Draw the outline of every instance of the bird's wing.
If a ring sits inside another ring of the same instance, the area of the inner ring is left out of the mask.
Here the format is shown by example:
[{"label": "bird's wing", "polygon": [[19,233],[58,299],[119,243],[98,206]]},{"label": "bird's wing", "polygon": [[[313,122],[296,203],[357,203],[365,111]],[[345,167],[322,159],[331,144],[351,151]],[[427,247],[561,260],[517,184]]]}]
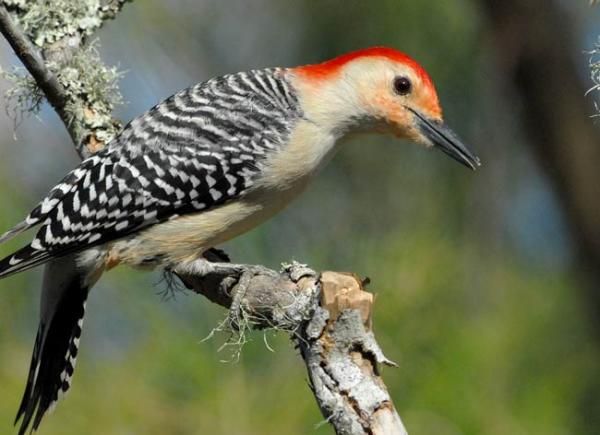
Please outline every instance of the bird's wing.
[{"label": "bird's wing", "polygon": [[124,237],[143,228],[184,214],[206,211],[242,195],[251,187],[266,157],[284,145],[294,125],[290,122],[299,116],[284,78],[271,69],[260,72],[242,73],[211,80],[174,95],[130,123],[108,147],[86,160],[59,183],[22,223],[4,239],[35,225],[41,225],[32,243],[0,261],[0,278],[29,268],[51,259]]}]

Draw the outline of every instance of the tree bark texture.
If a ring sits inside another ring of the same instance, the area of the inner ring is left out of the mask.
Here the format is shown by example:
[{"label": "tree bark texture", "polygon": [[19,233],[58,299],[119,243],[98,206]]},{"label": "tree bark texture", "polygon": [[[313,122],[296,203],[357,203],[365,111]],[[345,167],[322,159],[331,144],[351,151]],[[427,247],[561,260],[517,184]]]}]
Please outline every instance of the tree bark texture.
[{"label": "tree bark texture", "polygon": [[333,425],[337,434],[350,435],[366,434],[375,435],[403,435],[407,433],[395,408],[380,374],[381,365],[396,366],[384,356],[371,329],[373,294],[364,291],[361,280],[351,273],[324,272],[319,275],[304,265],[292,263],[279,272],[258,266],[248,266],[246,271],[236,278],[230,276],[182,277],[183,281],[216,303],[229,309],[229,324],[232,329],[252,327],[256,329],[271,328],[287,331],[298,348],[307,368],[311,389],[326,420]]}]

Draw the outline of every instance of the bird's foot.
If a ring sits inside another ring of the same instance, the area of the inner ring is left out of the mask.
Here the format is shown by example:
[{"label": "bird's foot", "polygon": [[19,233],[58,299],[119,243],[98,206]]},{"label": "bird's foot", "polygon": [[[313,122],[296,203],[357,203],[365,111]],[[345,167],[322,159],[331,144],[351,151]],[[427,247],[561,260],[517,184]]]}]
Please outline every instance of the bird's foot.
[{"label": "bird's foot", "polygon": [[238,276],[244,272],[247,269],[252,267],[247,265],[231,263],[222,261],[213,261],[205,258],[201,258],[193,261],[181,263],[172,268],[173,272],[180,276],[206,277],[210,275],[229,276]]},{"label": "bird's foot", "polygon": [[[170,271],[178,276],[187,287],[206,295],[212,300],[228,300],[230,304],[229,321],[233,329],[244,329],[244,319],[248,316],[244,316],[244,298],[252,279],[264,269],[259,266],[222,262],[223,256],[216,257],[217,254],[209,256],[189,262],[176,264]],[[212,258],[216,259],[213,263]]]},{"label": "bird's foot", "polygon": [[232,300],[228,317],[230,326],[233,330],[242,331],[248,327],[249,322],[244,300],[248,290],[251,281],[256,274],[252,267],[251,267],[244,270],[239,276],[236,283],[232,288],[231,294]]}]

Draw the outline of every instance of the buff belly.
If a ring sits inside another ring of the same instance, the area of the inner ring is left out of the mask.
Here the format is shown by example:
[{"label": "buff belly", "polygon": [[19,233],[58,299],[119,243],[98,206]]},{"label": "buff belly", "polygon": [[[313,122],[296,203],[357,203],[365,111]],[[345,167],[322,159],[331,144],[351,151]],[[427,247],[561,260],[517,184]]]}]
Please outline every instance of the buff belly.
[{"label": "buff belly", "polygon": [[149,228],[131,237],[117,241],[109,247],[105,267],[110,268],[118,264],[125,264],[135,267],[151,267],[193,261],[199,258],[204,251],[236,237],[252,229],[271,217],[283,208],[296,196],[294,191],[275,199],[266,195],[252,195],[245,200],[233,202],[208,211],[183,216]]}]

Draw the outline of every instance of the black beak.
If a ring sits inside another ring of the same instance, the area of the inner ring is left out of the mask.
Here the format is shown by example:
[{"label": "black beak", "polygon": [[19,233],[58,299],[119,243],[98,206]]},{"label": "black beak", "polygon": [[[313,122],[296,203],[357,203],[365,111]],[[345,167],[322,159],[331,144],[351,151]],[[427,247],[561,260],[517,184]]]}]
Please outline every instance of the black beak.
[{"label": "black beak", "polygon": [[436,147],[457,161],[473,170],[474,170],[481,164],[479,158],[472,153],[453,132],[443,123],[439,121],[431,119],[414,110],[409,108],[409,109],[415,116],[416,124],[423,135]]}]

